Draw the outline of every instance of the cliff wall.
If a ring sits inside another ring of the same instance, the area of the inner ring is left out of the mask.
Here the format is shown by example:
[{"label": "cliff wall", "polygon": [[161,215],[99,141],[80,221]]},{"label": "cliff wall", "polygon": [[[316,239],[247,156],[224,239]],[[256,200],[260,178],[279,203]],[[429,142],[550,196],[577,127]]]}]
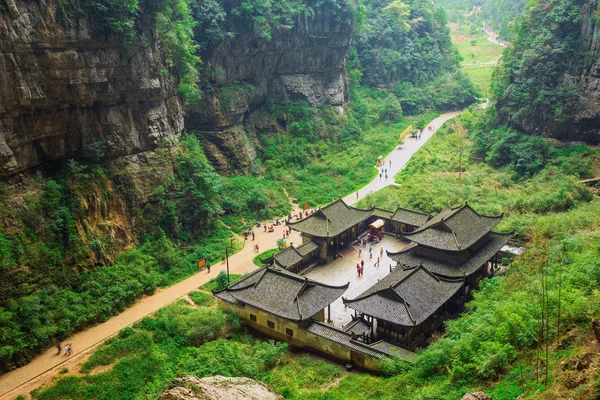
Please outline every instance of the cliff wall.
[{"label": "cliff wall", "polygon": [[[70,20],[61,19],[61,2],[57,0],[7,0],[0,12],[0,177],[10,176],[53,160],[96,157],[93,144],[102,143],[102,157],[112,158],[142,152],[156,147],[163,138],[177,135],[184,129],[184,111],[177,95],[177,79],[161,73],[166,69],[151,11],[138,19],[139,42],[129,48],[120,40],[98,37],[86,16],[80,15]],[[278,102],[305,100],[316,107],[325,104],[343,105],[348,99],[348,86],[344,68],[352,31],[352,12],[347,5],[340,6],[337,1],[323,2],[309,1],[310,11],[297,15],[291,28],[274,28],[269,39],[255,32],[250,17],[230,12],[241,4],[239,0],[221,3],[228,14],[224,29],[233,32],[203,54],[205,80],[210,86],[201,103],[189,111],[185,120],[188,130],[199,132],[210,160],[223,172],[246,172],[255,154],[243,130],[244,117],[268,98]]]},{"label": "cliff wall", "polygon": [[[89,144],[103,142],[105,156],[112,157],[136,153],[155,147],[159,139],[180,134],[183,128],[183,112],[174,82],[159,73],[165,67],[157,44],[140,47],[135,51],[127,51],[121,42],[95,41],[87,19],[79,18],[68,23],[58,23],[57,14],[58,0],[6,0],[6,9],[0,12],[0,177],[15,174],[48,161],[69,158],[83,158],[93,156]],[[152,38],[152,22],[149,18],[141,28],[150,43],[156,43]]]},{"label": "cliff wall", "polygon": [[292,101],[305,101],[317,108],[325,104],[341,106],[347,102],[349,90],[345,67],[348,49],[351,41],[353,24],[353,13],[348,4],[342,1],[319,2],[310,0],[306,2],[310,10],[295,16],[292,29],[273,29],[270,39],[257,34],[248,18],[231,12],[238,2],[225,2],[224,6],[228,16],[226,29],[235,33],[233,38],[225,38],[203,57],[206,68],[205,74],[210,77],[209,90],[205,94],[202,104],[186,114],[185,124],[187,129],[198,133],[207,151],[207,156],[218,170],[229,172],[244,172],[251,166],[254,154],[252,145],[242,128],[249,114],[267,99],[280,103]]},{"label": "cliff wall", "polygon": [[600,143],[600,48],[596,0],[575,0],[558,13],[553,14],[548,11],[554,9],[554,0],[544,0],[528,9],[511,47],[505,53],[496,85],[498,98],[496,107],[500,121],[522,131],[570,141],[583,141],[594,144]]}]

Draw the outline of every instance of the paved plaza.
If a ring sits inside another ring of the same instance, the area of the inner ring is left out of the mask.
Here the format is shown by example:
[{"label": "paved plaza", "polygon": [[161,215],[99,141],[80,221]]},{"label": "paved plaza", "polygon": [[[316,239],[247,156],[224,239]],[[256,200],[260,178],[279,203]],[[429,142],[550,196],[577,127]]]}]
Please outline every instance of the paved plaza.
[{"label": "paved plaza", "polygon": [[[364,246],[355,246],[355,249],[347,253],[341,258],[315,268],[304,275],[309,278],[330,285],[342,285],[350,282],[349,287],[342,297],[353,299],[362,293],[382,278],[389,274],[391,266],[395,266],[396,262],[386,256],[386,251],[395,252],[406,246],[409,242],[385,234],[383,241],[377,244],[368,244]],[[331,314],[330,318],[336,327],[341,327],[350,321],[354,311],[344,306],[341,297],[331,304]],[[364,267],[363,276],[358,277],[356,266],[363,259]],[[380,248],[383,248],[383,256],[379,267],[374,266],[380,253]],[[369,247],[372,247],[372,258],[369,258]],[[362,249],[361,257],[357,256]]]}]

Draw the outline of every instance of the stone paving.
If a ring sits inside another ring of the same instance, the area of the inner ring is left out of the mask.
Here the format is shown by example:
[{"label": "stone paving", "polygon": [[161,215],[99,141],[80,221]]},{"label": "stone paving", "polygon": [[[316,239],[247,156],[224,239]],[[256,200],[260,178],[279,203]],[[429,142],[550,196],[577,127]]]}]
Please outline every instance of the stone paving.
[{"label": "stone paving", "polygon": [[[348,253],[344,257],[315,268],[304,275],[308,278],[331,285],[342,285],[348,282],[350,283],[348,290],[344,294],[345,298],[355,298],[382,278],[389,274],[391,266],[395,266],[396,262],[387,257],[386,251],[395,252],[406,246],[409,242],[386,235],[380,243],[363,246],[355,246],[355,249]],[[345,307],[340,297],[331,306],[331,319],[334,326],[341,327],[351,321],[353,310]],[[361,259],[365,261],[363,275],[358,277],[356,265]],[[374,266],[382,248],[384,249],[383,256],[379,267]],[[369,256],[369,246],[373,248],[371,260]],[[360,258],[358,249],[363,250]]]}]

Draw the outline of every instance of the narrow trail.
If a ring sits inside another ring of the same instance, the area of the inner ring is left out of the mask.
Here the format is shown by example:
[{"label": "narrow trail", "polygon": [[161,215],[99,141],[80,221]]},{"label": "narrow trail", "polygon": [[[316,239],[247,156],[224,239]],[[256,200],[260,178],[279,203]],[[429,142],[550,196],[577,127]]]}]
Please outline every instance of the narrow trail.
[{"label": "narrow trail", "polygon": [[[84,361],[91,351],[124,328],[129,326],[162,308],[182,298],[217,276],[219,272],[226,269],[226,263],[219,263],[211,266],[211,272],[202,271],[172,286],[159,290],[151,296],[144,297],[123,312],[108,320],[74,335],[62,343],[72,343],[73,355],[69,357],[57,355],[55,348],[48,349],[32,360],[29,364],[0,376],[0,399],[13,399],[19,395],[28,396],[29,392],[59,375],[59,371],[66,367],[73,373],[76,369],[78,364]],[[397,148],[384,158],[388,174],[388,179],[377,177],[359,190],[348,195],[343,200],[352,205],[367,195],[390,185],[395,185],[394,180],[395,175],[402,170],[414,153],[419,150],[443,123],[456,116],[461,112],[450,112],[437,117],[428,124],[436,128],[432,133],[425,129],[421,139],[407,138],[402,149]],[[274,232],[265,232],[262,226],[254,229],[255,235],[254,241],[249,237],[241,251],[229,257],[230,274],[244,274],[257,269],[252,260],[256,256],[255,245],[258,244],[260,252],[276,247],[276,241],[283,237],[284,225],[274,226]],[[288,241],[294,244],[301,244],[301,238],[299,232],[291,231]],[[293,209],[297,212],[298,204],[292,204]]]}]

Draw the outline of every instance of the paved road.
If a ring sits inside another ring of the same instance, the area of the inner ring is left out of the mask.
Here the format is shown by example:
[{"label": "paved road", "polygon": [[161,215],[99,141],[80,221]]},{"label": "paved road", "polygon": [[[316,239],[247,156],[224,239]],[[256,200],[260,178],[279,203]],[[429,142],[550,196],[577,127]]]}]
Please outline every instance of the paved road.
[{"label": "paved road", "polygon": [[348,204],[354,204],[359,200],[365,197],[369,194],[378,191],[383,188],[392,185],[396,185],[394,178],[398,172],[400,172],[408,162],[414,153],[418,151],[436,131],[440,128],[443,123],[456,116],[461,112],[452,112],[443,114],[431,121],[428,125],[433,125],[435,129],[431,133],[425,128],[420,140],[413,138],[407,137],[402,148],[396,148],[384,158],[384,166],[378,169],[387,168],[388,179],[378,177],[362,188],[344,197],[343,200]]},{"label": "paved road", "polygon": [[[72,365],[108,338],[115,335],[122,329],[153,313],[159,309],[179,299],[215,277],[222,270],[226,269],[225,263],[212,266],[210,274],[205,271],[196,274],[185,280],[142,299],[123,312],[103,323],[76,334],[62,343],[72,343],[74,354],[70,357],[58,356],[54,348],[49,349],[24,366],[0,376],[0,399],[13,399],[20,394],[25,395],[43,381],[57,375],[59,370],[67,364]],[[378,177],[358,191],[347,196],[343,199],[349,204],[353,204],[370,193],[390,185],[394,184],[394,177],[406,164],[414,153],[431,137],[432,133],[426,130],[420,140],[407,138],[402,149],[395,148],[385,159],[385,164],[388,169],[388,180]],[[252,259],[256,256],[253,245],[258,244],[260,252],[276,247],[276,241],[282,237],[283,226],[275,226],[275,233],[264,232],[262,228],[255,228],[256,241],[248,240],[244,248],[229,259],[230,273],[243,274],[255,269]],[[437,129],[446,121],[456,116],[458,111],[441,115],[429,123]],[[296,245],[302,242],[298,232],[291,232],[289,240]],[[389,166],[390,159],[393,164]]]}]

